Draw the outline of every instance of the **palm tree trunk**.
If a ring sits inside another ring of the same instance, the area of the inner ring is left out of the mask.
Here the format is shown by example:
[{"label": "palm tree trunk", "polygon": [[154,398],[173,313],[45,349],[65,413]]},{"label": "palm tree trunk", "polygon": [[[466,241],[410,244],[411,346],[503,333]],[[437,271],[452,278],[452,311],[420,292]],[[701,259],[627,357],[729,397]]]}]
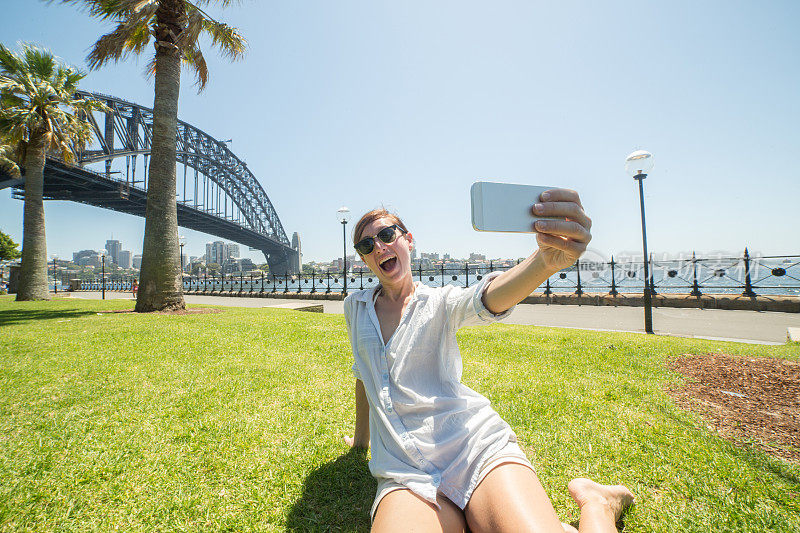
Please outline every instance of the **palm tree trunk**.
[{"label": "palm tree trunk", "polygon": [[45,134],[40,131],[33,131],[29,139],[25,164],[25,187],[22,260],[18,290],[16,301],[35,300],[50,300],[47,276],[47,256],[44,209],[43,204],[43,175],[46,153],[46,141]]},{"label": "palm tree trunk", "polygon": [[[153,135],[147,195],[146,216],[139,289],[135,311],[140,312],[181,309],[185,308],[182,289],[178,235],[176,197],[176,159],[177,113],[180,84],[180,58],[178,50],[165,44],[157,44],[156,53],[155,96],[153,111]],[[174,7],[174,1],[162,2],[173,5],[164,7]]]}]

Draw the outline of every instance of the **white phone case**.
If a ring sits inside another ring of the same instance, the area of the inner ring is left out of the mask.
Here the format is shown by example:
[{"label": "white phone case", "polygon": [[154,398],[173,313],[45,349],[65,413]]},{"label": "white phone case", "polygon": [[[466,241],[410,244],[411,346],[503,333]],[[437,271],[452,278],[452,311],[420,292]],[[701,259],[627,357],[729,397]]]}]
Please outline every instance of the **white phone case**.
[{"label": "white phone case", "polygon": [[524,185],[492,182],[475,182],[471,188],[472,224],[475,230],[483,231],[533,233],[533,224],[536,220],[561,217],[538,217],[531,214],[531,209],[534,204],[540,201],[539,196],[542,192],[556,187]]}]

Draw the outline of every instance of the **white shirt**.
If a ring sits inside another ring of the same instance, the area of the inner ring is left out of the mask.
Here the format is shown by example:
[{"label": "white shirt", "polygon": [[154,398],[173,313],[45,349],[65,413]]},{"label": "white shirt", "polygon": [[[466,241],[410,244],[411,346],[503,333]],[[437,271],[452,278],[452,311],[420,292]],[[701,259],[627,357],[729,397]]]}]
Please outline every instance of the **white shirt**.
[{"label": "white shirt", "polygon": [[489,282],[500,273],[494,272],[486,275],[480,283],[466,289],[452,286],[432,288],[418,282],[396,330],[384,346],[374,303],[377,288],[354,292],[344,300],[344,312],[354,356],[353,373],[363,382],[370,408],[369,417],[371,454],[370,471],[378,480],[389,479],[401,484],[435,504],[438,490],[463,509],[475,487],[481,464],[517,436],[490,406],[487,399],[461,383],[462,362],[456,339],[456,331],[463,326],[491,323],[510,314],[511,310],[495,316],[482,303],[482,295]]}]

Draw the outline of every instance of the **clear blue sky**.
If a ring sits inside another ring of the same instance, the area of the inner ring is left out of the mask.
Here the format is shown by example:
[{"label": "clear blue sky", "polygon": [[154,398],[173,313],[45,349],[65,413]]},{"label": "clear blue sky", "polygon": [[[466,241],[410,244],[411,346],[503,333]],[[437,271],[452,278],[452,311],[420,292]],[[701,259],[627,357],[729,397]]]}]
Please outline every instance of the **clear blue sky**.
[{"label": "clear blue sky", "polygon": [[[800,38],[797,31],[800,9],[798,2],[634,2],[322,1],[246,1],[219,16],[242,31],[251,44],[245,61],[229,64],[204,47],[212,78],[200,96],[185,73],[178,116],[220,139],[233,138],[232,150],[250,166],[272,200],[288,234],[300,232],[305,260],[327,260],[341,256],[341,230],[334,213],[343,204],[357,214],[383,204],[397,211],[412,229],[421,251],[440,251],[463,257],[474,250],[495,257],[522,257],[536,248],[532,235],[477,234],[470,226],[469,186],[479,179],[577,188],[594,223],[592,248],[604,254],[641,250],[638,192],[634,181],[623,172],[624,157],[636,148],[652,151],[657,164],[645,183],[649,249],[658,252],[741,250],[746,245],[765,254],[800,253],[800,126]],[[4,0],[3,43],[12,47],[19,40],[40,43],[70,63],[85,68],[86,51],[98,36],[110,29],[71,6],[51,5],[31,0]],[[137,254],[141,248],[144,220],[74,203],[46,203],[48,251],[67,258],[77,249],[100,249],[112,234]],[[92,71],[81,87],[152,106],[152,81],[142,77],[146,57]],[[0,191],[0,229],[22,241],[22,203]],[[201,255],[209,236],[187,230],[189,255]]]}]

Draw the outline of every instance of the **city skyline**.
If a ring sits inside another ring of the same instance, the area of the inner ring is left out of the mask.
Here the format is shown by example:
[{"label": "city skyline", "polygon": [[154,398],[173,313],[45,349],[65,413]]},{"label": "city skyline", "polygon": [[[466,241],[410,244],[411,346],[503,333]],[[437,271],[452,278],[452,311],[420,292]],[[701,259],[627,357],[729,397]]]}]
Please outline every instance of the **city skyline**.
[{"label": "city skyline", "polygon": [[[245,4],[223,15],[251,41],[243,63],[228,64],[214,55],[207,58],[212,75],[206,92],[197,96],[185,75],[178,116],[220,139],[233,139],[230,148],[249,165],[273,201],[287,234],[300,233],[305,261],[327,261],[341,255],[341,228],[334,217],[339,206],[348,205],[354,217],[383,203],[401,215],[422,249],[465,257],[472,251],[495,257],[522,257],[536,250],[534,236],[475,233],[469,224],[469,186],[478,179],[564,186],[577,189],[594,224],[591,248],[604,256],[640,249],[639,205],[635,183],[622,169],[625,156],[639,147],[652,151],[657,164],[644,184],[650,249],[657,253],[693,250],[705,255],[720,250],[739,255],[746,245],[751,252],[772,255],[799,253],[791,228],[800,226],[795,200],[800,194],[800,172],[792,160],[798,143],[800,68],[791,53],[800,43],[791,23],[800,13],[800,5],[780,1],[769,8],[720,2],[647,5],[619,1],[575,10],[568,6],[514,2],[488,10],[476,1],[419,7],[376,2],[332,6],[319,1],[300,5]],[[107,27],[69,5],[9,0],[4,9],[18,23],[6,29],[4,44],[39,42],[71,64],[85,68],[86,50]],[[110,230],[134,252],[141,247],[144,219],[78,204],[48,201],[45,206],[49,253],[63,256],[106,238]],[[145,62],[132,60],[89,73],[81,88],[111,94],[151,107],[153,82],[140,75]],[[0,190],[0,229],[22,243],[22,203]],[[194,255],[215,236],[180,229]],[[263,255],[243,248],[242,255],[263,263]],[[65,23],[75,31],[58,31]]]}]

